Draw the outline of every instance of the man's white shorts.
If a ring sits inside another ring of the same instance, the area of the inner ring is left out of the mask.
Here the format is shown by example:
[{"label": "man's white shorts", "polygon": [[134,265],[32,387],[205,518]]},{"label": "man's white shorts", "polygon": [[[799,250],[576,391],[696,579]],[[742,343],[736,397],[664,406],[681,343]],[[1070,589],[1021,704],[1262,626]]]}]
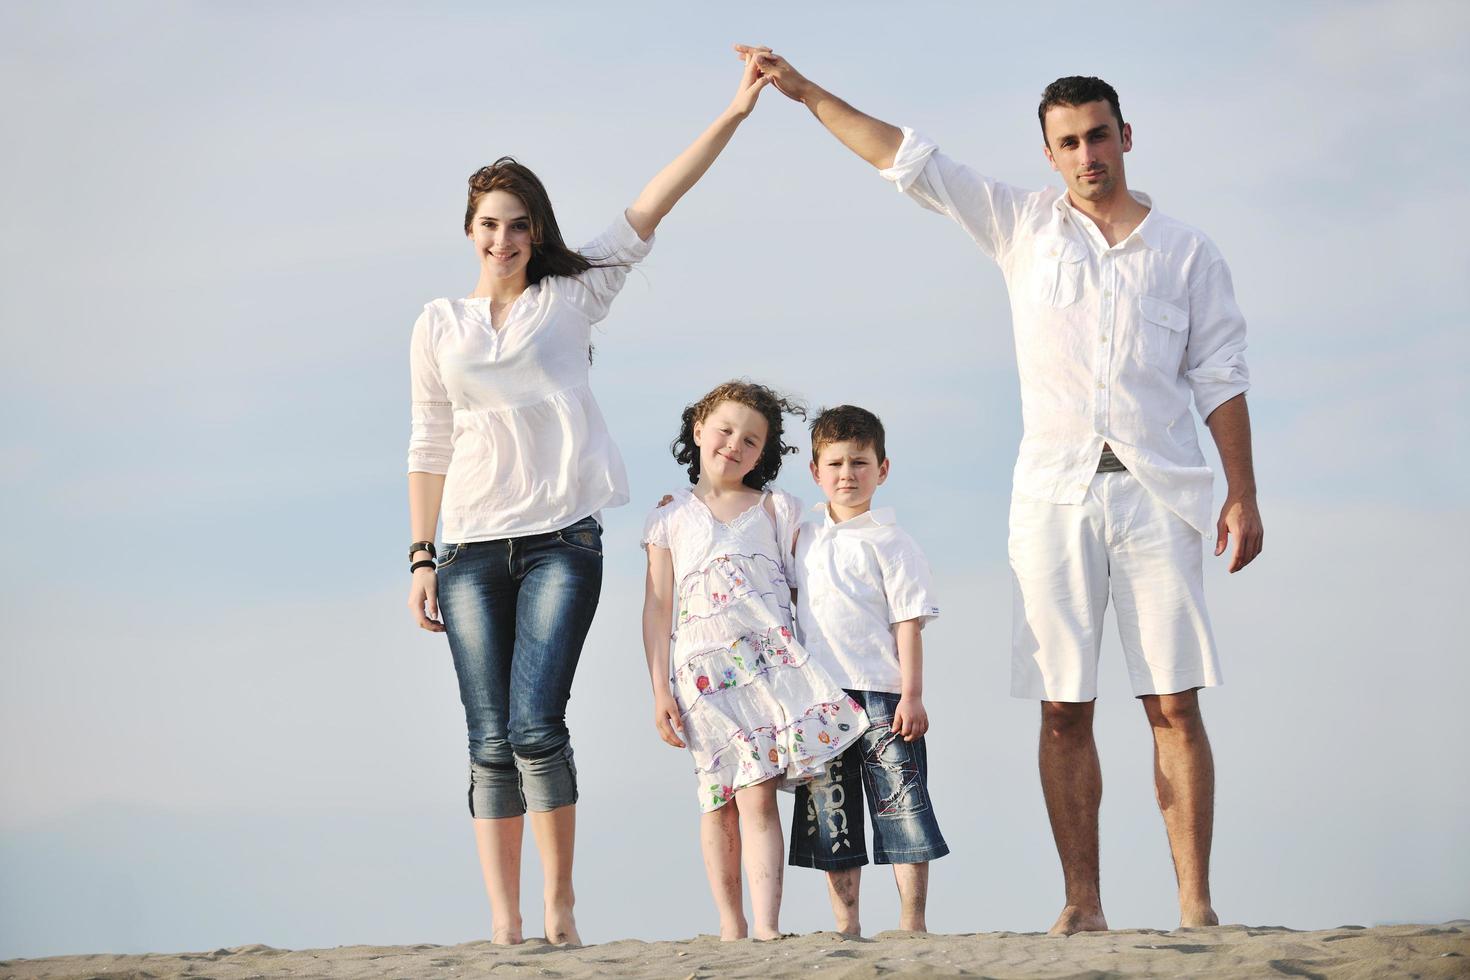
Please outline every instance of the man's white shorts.
[{"label": "man's white shorts", "polygon": [[1203,595],[1203,536],[1151,494],[1128,472],[1096,474],[1083,504],[1064,506],[1013,494],[1010,515],[1009,553],[1014,585],[1012,695],[1021,698],[1078,703],[1094,699],[1104,613],[1111,594],[1134,696],[1175,693],[1222,683],[1217,654]]}]

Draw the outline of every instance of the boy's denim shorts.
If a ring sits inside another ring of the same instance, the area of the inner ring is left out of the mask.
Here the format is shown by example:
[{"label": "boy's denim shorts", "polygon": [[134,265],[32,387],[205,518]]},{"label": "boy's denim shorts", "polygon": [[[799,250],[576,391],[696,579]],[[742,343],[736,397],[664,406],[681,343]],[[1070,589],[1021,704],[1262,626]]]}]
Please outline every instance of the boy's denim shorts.
[{"label": "boy's denim shorts", "polygon": [[908,743],[892,731],[891,722],[900,698],[898,694],[850,690],[848,694],[864,707],[872,724],[868,731],[828,768],[827,775],[798,787],[791,831],[789,865],[832,871],[868,865],[863,797],[872,822],[873,860],[879,864],[920,863],[944,856],[950,851],[940,832],[927,789],[927,761],[923,737]]}]

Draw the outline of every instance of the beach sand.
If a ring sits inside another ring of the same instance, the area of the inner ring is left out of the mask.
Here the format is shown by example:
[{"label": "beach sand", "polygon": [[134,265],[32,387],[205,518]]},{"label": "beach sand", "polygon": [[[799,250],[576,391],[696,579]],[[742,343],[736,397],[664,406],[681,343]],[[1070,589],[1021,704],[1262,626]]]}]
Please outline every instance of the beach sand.
[{"label": "beach sand", "polygon": [[1307,933],[1276,926],[1228,926],[1174,931],[1124,930],[1054,940],[1040,934],[994,933],[951,935],[887,932],[859,940],[824,932],[764,943],[745,941],[725,944],[710,936],[671,942],[618,941],[583,947],[556,947],[537,939],[509,949],[478,941],[455,946],[355,946],[295,951],[254,945],[197,953],[125,955],[95,954],[0,962],[0,978],[341,977],[417,977],[698,978],[887,978],[933,976],[978,976],[1004,978],[1219,977],[1443,978],[1470,977],[1470,921],[1459,920],[1437,926],[1407,925],[1370,928],[1351,926]]}]

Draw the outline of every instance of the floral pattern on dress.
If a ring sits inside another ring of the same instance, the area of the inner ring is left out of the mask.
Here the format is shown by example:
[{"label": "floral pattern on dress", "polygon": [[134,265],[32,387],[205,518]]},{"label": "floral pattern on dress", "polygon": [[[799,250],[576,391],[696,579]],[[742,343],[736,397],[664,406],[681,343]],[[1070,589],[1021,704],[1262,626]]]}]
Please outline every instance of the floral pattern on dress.
[{"label": "floral pattern on dress", "polygon": [[[643,539],[671,550],[677,586],[670,650],[670,688],[681,712],[684,739],[694,760],[700,809],[711,811],[732,800],[737,790],[775,777],[787,789],[816,776],[869,726],[865,713],[802,648],[792,633],[787,564],[801,504],[777,490],[728,523],[719,521],[689,490],[682,490],[673,503],[651,514]],[[767,497],[778,514],[774,523],[766,509]]]}]

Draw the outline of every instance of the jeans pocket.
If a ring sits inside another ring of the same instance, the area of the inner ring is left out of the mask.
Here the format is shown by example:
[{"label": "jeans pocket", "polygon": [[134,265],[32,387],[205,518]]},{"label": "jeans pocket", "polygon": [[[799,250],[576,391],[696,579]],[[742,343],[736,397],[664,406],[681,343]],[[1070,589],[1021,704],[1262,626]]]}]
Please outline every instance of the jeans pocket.
[{"label": "jeans pocket", "polygon": [[575,550],[590,553],[602,558],[601,532],[595,520],[589,517],[556,532],[557,539],[563,544]]},{"label": "jeans pocket", "polygon": [[446,543],[443,550],[439,554],[436,560],[436,571],[441,570],[454,562],[458,556],[463,546],[460,544],[450,544]]}]

